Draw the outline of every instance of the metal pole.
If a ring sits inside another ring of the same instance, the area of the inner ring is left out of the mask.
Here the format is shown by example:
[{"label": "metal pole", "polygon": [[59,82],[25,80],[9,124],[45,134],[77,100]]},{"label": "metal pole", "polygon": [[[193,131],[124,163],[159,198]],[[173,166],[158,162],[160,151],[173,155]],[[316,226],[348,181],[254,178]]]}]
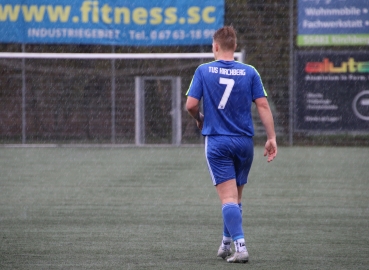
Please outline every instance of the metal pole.
[{"label": "metal pole", "polygon": [[290,49],[289,62],[289,145],[292,146],[293,144],[293,127],[294,123],[293,118],[294,111],[293,106],[294,106],[293,97],[293,83],[294,55],[294,45],[293,34],[294,26],[293,28],[294,20],[294,15],[293,17],[294,11],[293,7],[294,3],[294,0],[290,0],[289,14],[290,20],[290,26],[289,45]]},{"label": "metal pole", "polygon": [[136,76],[135,79],[135,144],[139,146],[145,143],[145,132],[144,117],[145,119],[144,112],[144,104],[145,106],[144,99],[144,80],[142,77]]},{"label": "metal pole", "polygon": [[[116,143],[116,76],[115,63],[115,59],[114,57],[111,61],[112,76],[111,79],[111,100],[112,104],[111,113],[111,123],[112,121],[111,128],[111,143],[114,144]],[[115,47],[113,44],[112,48],[112,52],[114,55],[115,51]]]},{"label": "metal pole", "polygon": [[[21,66],[22,70],[22,144],[25,144],[26,142],[26,82],[25,63],[25,58],[22,58],[22,62]],[[25,45],[23,42],[22,47],[22,53],[26,52],[25,51]]]},{"label": "metal pole", "polygon": [[239,60],[237,60],[243,63],[246,63],[246,50],[244,47],[241,51],[241,55]]},{"label": "metal pole", "polygon": [[172,110],[171,108],[172,114],[172,144],[179,146],[181,143],[182,130],[181,111],[181,79],[178,75],[177,77],[173,77],[171,80],[172,90]]},{"label": "metal pole", "polygon": [[176,79],[176,102],[177,110],[176,108],[177,114],[177,124],[176,128],[177,132],[176,141],[176,145],[180,145],[181,144],[182,134],[182,118],[181,95],[181,77],[177,76]]}]

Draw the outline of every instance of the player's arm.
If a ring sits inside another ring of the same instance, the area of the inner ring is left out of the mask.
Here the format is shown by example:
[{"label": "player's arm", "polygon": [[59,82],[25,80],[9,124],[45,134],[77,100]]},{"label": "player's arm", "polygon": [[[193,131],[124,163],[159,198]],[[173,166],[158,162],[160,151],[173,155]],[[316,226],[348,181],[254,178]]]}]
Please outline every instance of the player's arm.
[{"label": "player's arm", "polygon": [[256,98],[255,102],[260,118],[265,128],[267,136],[267,141],[265,145],[264,156],[268,156],[268,162],[272,161],[275,158],[277,154],[277,149],[276,136],[274,126],[274,122],[270,107],[266,97]]},{"label": "player's arm", "polygon": [[200,113],[199,106],[199,100],[190,96],[188,96],[186,104],[186,108],[188,112],[196,121],[198,128],[201,130],[203,126],[203,122],[204,118],[203,114]]}]

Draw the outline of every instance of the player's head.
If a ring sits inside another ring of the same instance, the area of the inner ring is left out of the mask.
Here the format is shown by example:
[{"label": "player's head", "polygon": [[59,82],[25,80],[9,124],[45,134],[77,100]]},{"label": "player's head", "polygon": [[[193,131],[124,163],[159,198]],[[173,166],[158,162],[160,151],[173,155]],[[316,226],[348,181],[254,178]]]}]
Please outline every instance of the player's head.
[{"label": "player's head", "polygon": [[214,50],[216,46],[220,47],[218,49],[224,52],[233,52],[236,50],[237,42],[237,38],[235,29],[231,26],[224,26],[216,31],[213,36],[213,51],[215,54]]}]

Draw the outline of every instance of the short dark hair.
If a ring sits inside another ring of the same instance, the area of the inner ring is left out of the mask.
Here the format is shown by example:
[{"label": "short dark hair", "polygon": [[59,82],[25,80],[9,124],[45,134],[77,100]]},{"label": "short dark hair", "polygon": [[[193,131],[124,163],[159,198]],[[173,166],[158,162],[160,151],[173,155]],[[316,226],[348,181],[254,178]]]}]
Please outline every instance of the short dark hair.
[{"label": "short dark hair", "polygon": [[222,50],[227,51],[234,51],[237,40],[236,32],[233,26],[224,26],[216,31],[213,36],[213,40],[217,43],[218,43]]}]

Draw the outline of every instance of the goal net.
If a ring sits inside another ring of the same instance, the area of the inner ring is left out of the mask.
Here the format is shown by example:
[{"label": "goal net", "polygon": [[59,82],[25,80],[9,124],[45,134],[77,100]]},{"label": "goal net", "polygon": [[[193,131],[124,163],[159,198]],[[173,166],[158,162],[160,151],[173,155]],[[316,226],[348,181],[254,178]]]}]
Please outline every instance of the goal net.
[{"label": "goal net", "polygon": [[[0,139],[6,143],[107,143],[130,144],[190,144],[203,143],[202,138],[194,122],[185,111],[186,92],[195,70],[199,64],[213,60],[213,53],[151,53],[133,54],[41,53],[0,53],[1,86],[0,95]],[[235,59],[243,61],[243,52],[235,52]]]}]

